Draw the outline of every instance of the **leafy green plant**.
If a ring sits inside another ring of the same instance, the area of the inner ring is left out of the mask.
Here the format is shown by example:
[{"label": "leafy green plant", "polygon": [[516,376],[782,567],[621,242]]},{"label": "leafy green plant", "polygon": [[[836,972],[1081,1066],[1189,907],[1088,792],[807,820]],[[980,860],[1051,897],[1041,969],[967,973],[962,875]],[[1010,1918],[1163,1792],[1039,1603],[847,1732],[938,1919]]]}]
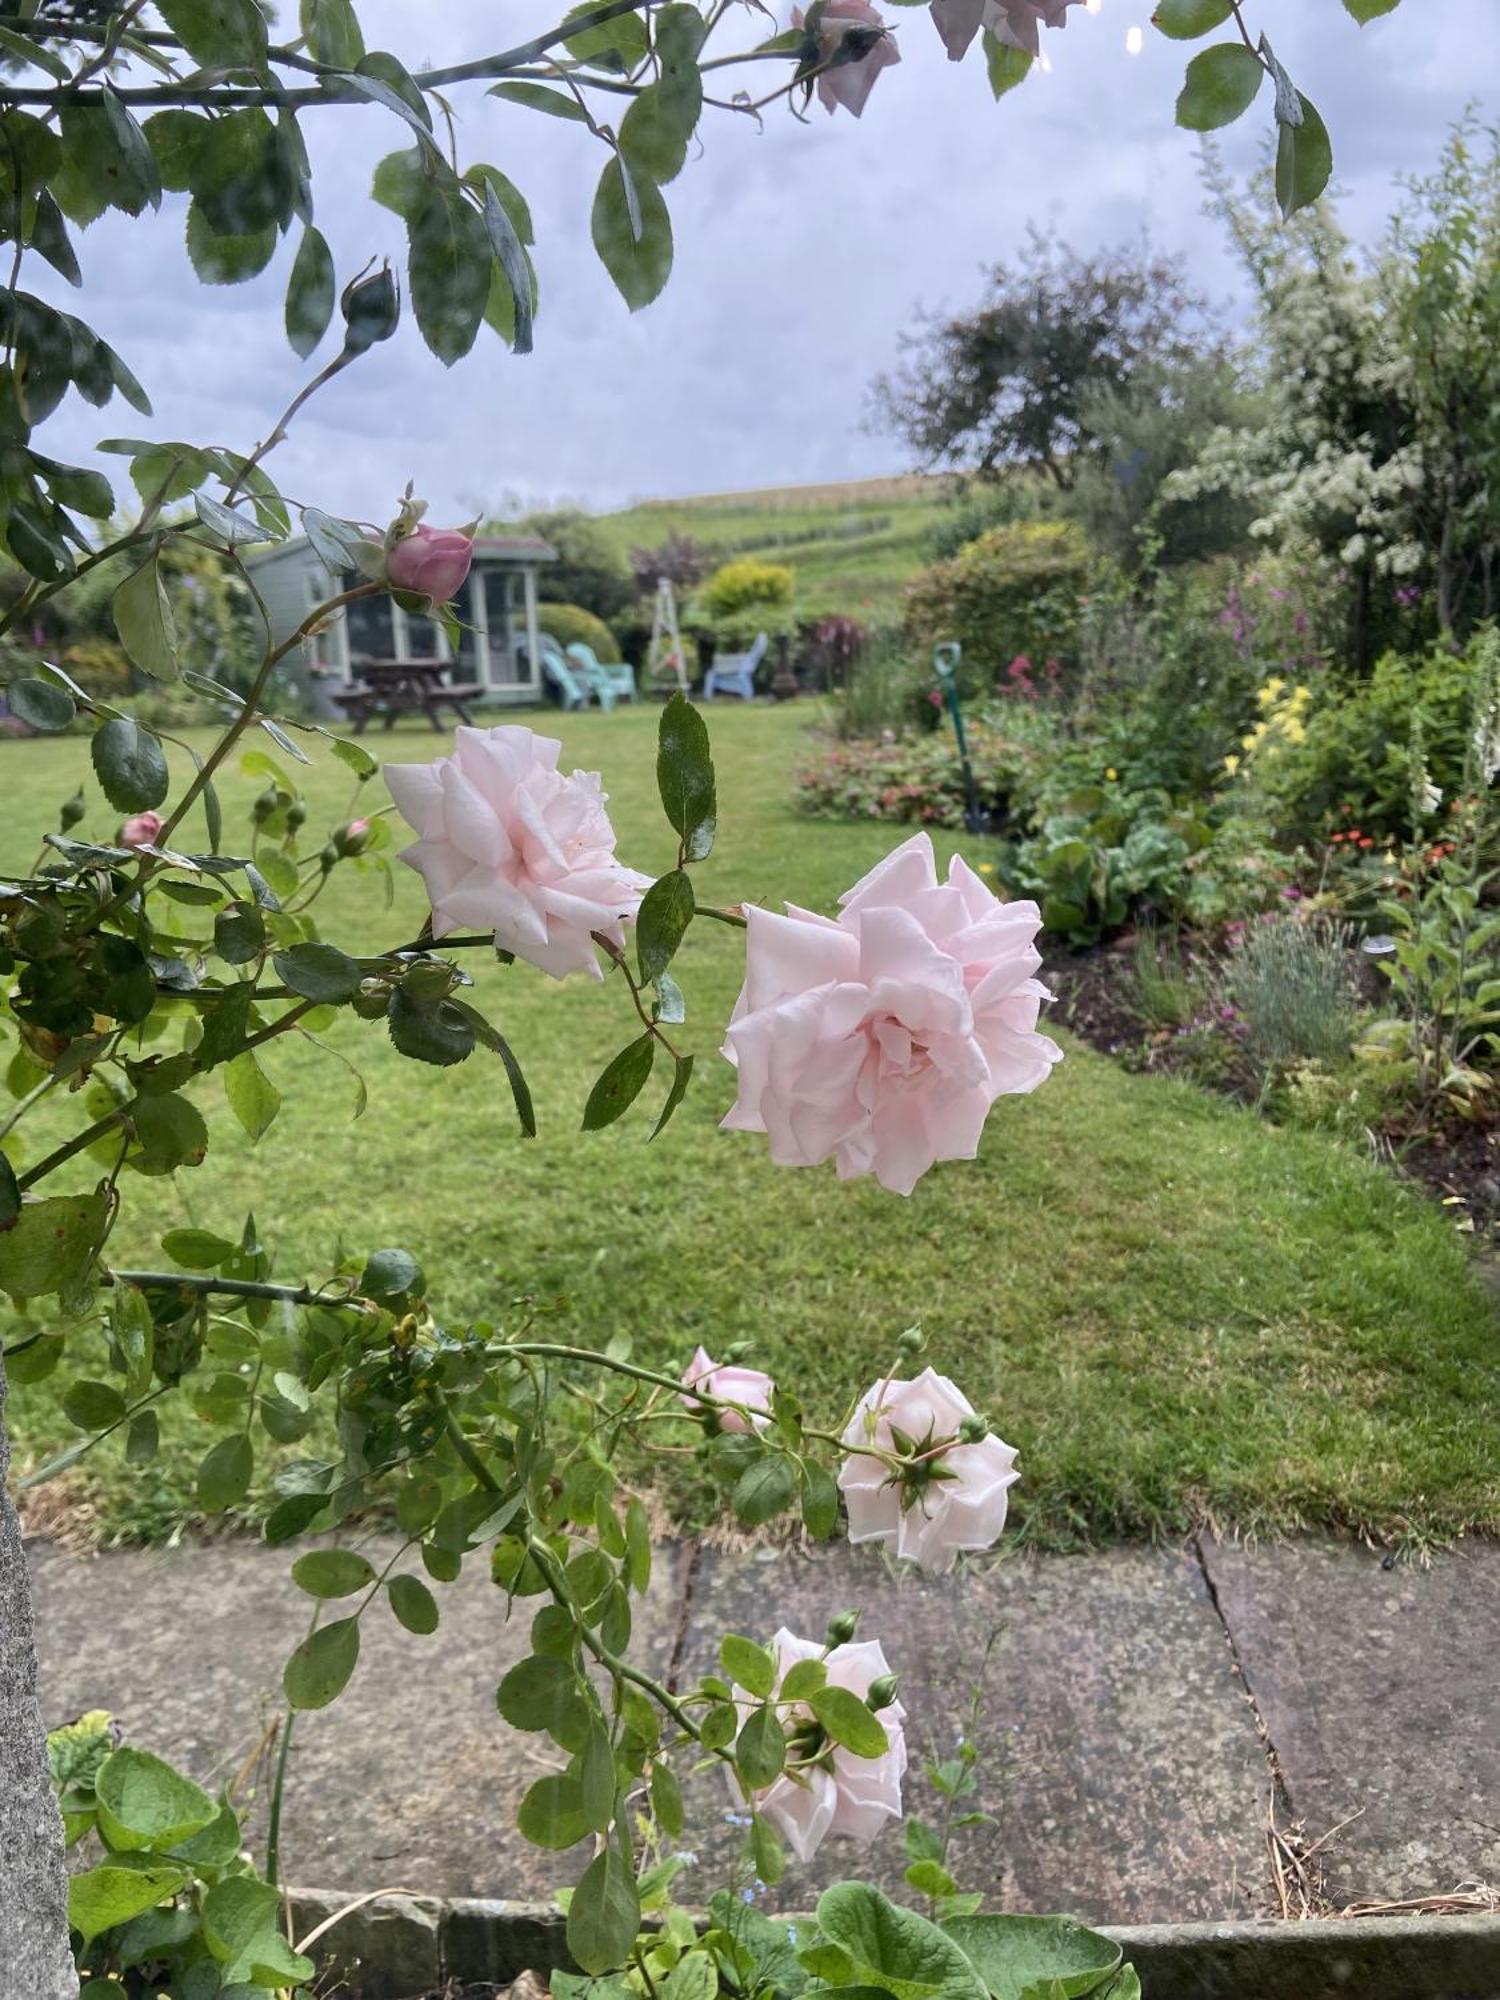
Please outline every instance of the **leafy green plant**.
[{"label": "leafy green plant", "polygon": [[538,623],[540,631],[553,637],[561,647],[580,641],[590,646],[601,663],[617,661],[620,649],[611,629],[601,618],[575,605],[547,602],[538,607]]},{"label": "leafy green plant", "polygon": [[1205,983],[1178,930],[1164,930],[1155,923],[1142,924],[1135,934],[1131,972],[1134,1007],[1141,1020],[1152,1028],[1178,1029],[1187,1026],[1201,1011],[1206,998]]},{"label": "leafy green plant", "polygon": [[907,593],[904,632],[911,645],[928,651],[936,643],[957,640],[962,646],[965,693],[996,688],[1016,658],[1027,658],[1040,678],[1051,660],[1064,670],[1076,665],[1082,607],[1093,573],[1093,557],[1080,531],[1066,522],[1020,522],[989,529],[951,558],[932,565],[914,580]]},{"label": "leafy green plant", "polygon": [[1213,838],[1210,826],[1191,811],[1180,811],[1161,796],[1112,797],[1096,787],[1075,793],[1046,818],[1039,832],[1006,848],[1000,871],[1010,889],[1040,902],[1045,929],[1073,944],[1087,944],[1118,931],[1139,911],[1169,918],[1181,912],[1189,889],[1189,861]]},{"label": "leafy green plant", "polygon": [[1353,932],[1346,926],[1319,916],[1271,915],[1248,925],[1222,972],[1224,997],[1235,1013],[1242,1041],[1264,1075],[1308,1062],[1336,1065],[1348,1057],[1354,1033],[1355,995],[1352,967]]}]

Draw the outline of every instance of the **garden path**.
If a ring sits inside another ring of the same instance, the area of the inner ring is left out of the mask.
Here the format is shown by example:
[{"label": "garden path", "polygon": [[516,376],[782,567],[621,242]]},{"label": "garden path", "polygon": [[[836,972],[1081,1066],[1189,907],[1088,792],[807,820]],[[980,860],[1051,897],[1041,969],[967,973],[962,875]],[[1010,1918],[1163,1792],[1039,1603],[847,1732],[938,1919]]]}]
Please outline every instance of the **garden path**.
[{"label": "garden path", "polygon": [[[1432,1897],[1500,1878],[1500,1706],[1494,1701],[1494,1662],[1500,1655],[1500,1547],[1470,1544],[1419,1566],[1389,1567],[1377,1552],[1327,1541],[1235,1547],[1205,1538],[1181,1546],[998,1561],[943,1579],[893,1574],[849,1549],[724,1551],[664,1544],[636,1632],[642,1662],[689,1678],[709,1666],[714,1635],[780,1624],[816,1636],[832,1613],[863,1605],[862,1637],[879,1637],[901,1678],[914,1766],[951,1752],[982,1674],[978,1805],[994,1819],[958,1834],[958,1877],[999,1905],[1122,1923],[1234,1917],[1303,1906],[1304,1882],[1331,1905]],[[494,1684],[525,1648],[526,1619],[504,1623],[502,1602],[477,1562],[444,1593],[440,1634],[415,1638],[386,1617],[371,1619],[353,1685],[333,1708],[299,1718],[288,1803],[288,1877],[321,1887],[540,1898],[576,1858],[530,1850],[513,1829],[518,1796],[550,1762],[545,1739],[511,1734],[494,1716]],[[43,1710],[52,1725],[94,1706],[112,1710],[133,1740],[220,1784],[250,1762],[277,1705],[280,1665],[306,1615],[284,1552],[231,1542],[80,1557],[33,1543]],[[716,1774],[690,1781],[689,1814],[705,1896],[732,1871],[738,1839]],[[816,1885],[850,1868],[850,1855],[830,1843],[811,1871],[791,1870],[779,1894],[784,1907],[806,1906]],[[887,1835],[864,1865],[887,1885],[900,1881],[900,1841]],[[913,1768],[908,1811],[934,1818],[932,1789]],[[1279,1889],[1267,1835],[1280,1827]]]}]

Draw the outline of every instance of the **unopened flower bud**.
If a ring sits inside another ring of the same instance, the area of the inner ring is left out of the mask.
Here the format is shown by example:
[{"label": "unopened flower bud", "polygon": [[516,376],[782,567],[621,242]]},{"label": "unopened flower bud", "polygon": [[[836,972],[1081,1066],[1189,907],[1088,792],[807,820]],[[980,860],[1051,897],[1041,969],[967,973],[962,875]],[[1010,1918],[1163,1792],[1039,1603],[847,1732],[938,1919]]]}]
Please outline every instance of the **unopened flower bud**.
[{"label": "unopened flower bud", "polygon": [[324,845],[320,853],[320,867],[325,874],[335,866],[340,858],[339,850],[335,843],[331,840]]},{"label": "unopened flower bud", "polygon": [[897,1344],[898,1351],[903,1355],[914,1356],[922,1352],[925,1345],[925,1337],[920,1327],[913,1326],[904,1331],[899,1337]]},{"label": "unopened flower bud", "polygon": [[452,967],[440,961],[425,959],[411,964],[403,975],[401,983],[404,991],[417,1002],[434,1004],[446,997],[455,981]]},{"label": "unopened flower bud", "polygon": [[378,271],[370,271],[352,280],[341,296],[341,308],[346,327],[345,353],[359,355],[395,333],[400,317],[400,300],[397,280],[387,264]]},{"label": "unopened flower bud", "polygon": [[269,785],[253,801],[251,811],[252,820],[257,825],[264,824],[276,812],[280,795],[275,785]]},{"label": "unopened flower bud", "polygon": [[367,978],[360,982],[353,997],[352,1004],[354,1011],[359,1017],[367,1020],[380,1018],[387,1012],[390,990],[385,981],[377,978]]},{"label": "unopened flower bud", "polygon": [[754,1343],[747,1340],[732,1342],[725,1351],[724,1359],[728,1363],[738,1363],[744,1359],[753,1351]]},{"label": "unopened flower bud", "polygon": [[838,1615],[829,1621],[825,1635],[825,1644],[830,1647],[846,1644],[853,1640],[859,1619],[859,1612],[850,1611]]},{"label": "unopened flower bud", "polygon": [[887,1674],[877,1678],[871,1683],[865,1698],[867,1707],[874,1712],[888,1707],[896,1700],[898,1683],[897,1678],[894,1674]]},{"label": "unopened flower bud", "polygon": [[135,849],[153,846],[165,823],[159,814],[153,811],[145,811],[126,819],[118,830],[117,841],[118,846]]},{"label": "unopened flower bud", "polygon": [[81,789],[62,805],[59,816],[59,828],[65,834],[85,817],[87,807]]},{"label": "unopened flower bud", "polygon": [[288,830],[295,831],[305,823],[307,816],[307,809],[304,803],[299,799],[294,799],[287,808],[285,817]]},{"label": "unopened flower bud", "polygon": [[333,836],[333,844],[341,856],[354,856],[362,853],[368,844],[370,835],[370,826],[368,820],[356,819],[337,829]]},{"label": "unopened flower bud", "polygon": [[958,1434],[961,1442],[965,1444],[979,1444],[990,1434],[987,1420],[982,1414],[974,1413],[964,1418],[960,1425]]}]

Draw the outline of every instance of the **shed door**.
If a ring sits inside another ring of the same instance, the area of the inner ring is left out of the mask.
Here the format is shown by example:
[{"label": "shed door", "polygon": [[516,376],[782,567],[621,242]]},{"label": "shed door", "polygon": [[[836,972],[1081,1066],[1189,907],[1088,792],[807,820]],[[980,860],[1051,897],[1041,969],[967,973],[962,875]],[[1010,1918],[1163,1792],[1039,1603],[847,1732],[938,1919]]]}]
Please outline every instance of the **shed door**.
[{"label": "shed door", "polygon": [[485,602],[485,616],[489,641],[490,683],[498,687],[522,688],[534,685],[536,668],[527,655],[523,573],[518,567],[487,566],[480,573]]}]

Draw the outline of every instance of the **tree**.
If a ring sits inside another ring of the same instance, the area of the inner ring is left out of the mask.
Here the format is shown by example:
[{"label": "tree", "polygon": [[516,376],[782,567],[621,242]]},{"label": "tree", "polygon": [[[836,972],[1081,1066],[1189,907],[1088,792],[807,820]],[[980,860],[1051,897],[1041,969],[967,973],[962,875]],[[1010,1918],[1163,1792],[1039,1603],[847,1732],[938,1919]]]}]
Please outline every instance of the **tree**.
[{"label": "tree", "polygon": [[987,296],[975,311],[933,324],[906,344],[906,363],[876,386],[877,416],[899,434],[923,466],[971,470],[991,479],[1012,468],[1044,472],[1060,491],[1071,490],[1085,465],[1106,463],[1113,448],[1107,421],[1111,398],[1132,404],[1170,399],[1175,373],[1198,364],[1214,349],[1203,303],[1188,289],[1181,261],[1123,249],[1086,258],[1033,231],[1017,263],[993,267]]},{"label": "tree", "polygon": [[557,551],[558,561],[544,565],[538,572],[538,594],[544,602],[576,605],[606,622],[631,604],[637,591],[625,559],[596,520],[580,509],[564,509],[530,514],[522,525],[548,542]]}]

